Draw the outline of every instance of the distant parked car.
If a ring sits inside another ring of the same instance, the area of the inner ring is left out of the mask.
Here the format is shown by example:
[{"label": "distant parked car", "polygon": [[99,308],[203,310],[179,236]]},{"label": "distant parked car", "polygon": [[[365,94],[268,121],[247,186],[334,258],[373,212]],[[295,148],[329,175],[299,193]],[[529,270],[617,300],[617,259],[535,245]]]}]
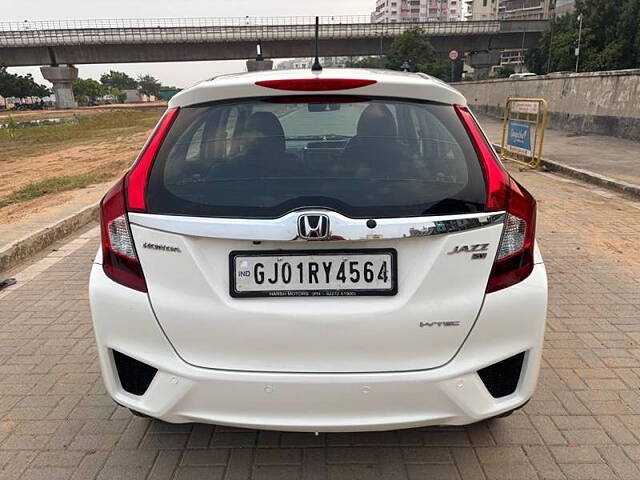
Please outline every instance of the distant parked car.
[{"label": "distant parked car", "polygon": [[114,103],[117,102],[117,98],[113,95],[109,94],[102,96],[99,103],[103,105],[109,105]]},{"label": "distant parked car", "polygon": [[30,102],[18,103],[14,103],[14,110],[43,110],[46,108],[46,104],[42,101],[38,102]]},{"label": "distant parked car", "polygon": [[326,69],[320,73],[300,70],[259,72],[218,77],[176,94],[131,170],[113,186],[101,202],[102,245],[91,271],[90,300],[101,368],[106,388],[115,401],[135,412],[170,422],[200,422],[256,428],[302,431],[380,430],[431,425],[463,425],[512,412],[527,402],[535,390],[541,359],[547,303],[547,277],[535,240],[536,201],[508,174],[458,90],[423,74],[354,69]]},{"label": "distant parked car", "polygon": [[518,79],[532,77],[536,77],[537,75],[538,74],[528,72],[525,72],[521,73],[516,73],[509,75],[509,79]]}]

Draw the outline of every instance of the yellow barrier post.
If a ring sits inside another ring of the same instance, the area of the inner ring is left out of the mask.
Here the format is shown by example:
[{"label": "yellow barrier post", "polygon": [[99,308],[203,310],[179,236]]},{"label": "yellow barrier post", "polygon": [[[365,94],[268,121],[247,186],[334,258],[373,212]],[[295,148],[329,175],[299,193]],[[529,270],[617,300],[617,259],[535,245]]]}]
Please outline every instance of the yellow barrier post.
[{"label": "yellow barrier post", "polygon": [[539,167],[542,156],[544,136],[547,120],[548,105],[545,99],[539,98],[515,98],[509,97],[506,102],[503,126],[503,131],[500,157],[505,161],[511,161],[523,165],[534,170]]}]

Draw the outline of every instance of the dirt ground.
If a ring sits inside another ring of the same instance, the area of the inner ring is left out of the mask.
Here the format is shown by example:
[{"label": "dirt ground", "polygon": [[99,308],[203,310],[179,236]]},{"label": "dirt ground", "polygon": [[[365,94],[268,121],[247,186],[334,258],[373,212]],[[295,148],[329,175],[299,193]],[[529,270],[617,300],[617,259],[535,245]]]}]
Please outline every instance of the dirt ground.
[{"label": "dirt ground", "polygon": [[20,111],[4,110],[0,111],[0,123],[5,123],[10,116],[17,122],[41,119],[56,118],[65,118],[77,116],[87,116],[97,114],[101,112],[117,109],[135,109],[156,108],[166,106],[166,102],[159,101],[146,103],[118,104],[104,105],[89,107],[81,107],[73,109],[69,109],[61,110],[51,109],[39,111]]},{"label": "dirt ground", "polygon": [[53,176],[86,173],[104,165],[118,158],[133,160],[148,136],[150,130],[145,130],[127,137],[122,136],[98,143],[92,144],[83,144],[38,155],[30,156],[26,159],[17,159],[0,162],[0,198],[27,184]]},{"label": "dirt ground", "polygon": [[[55,139],[49,144],[44,144],[42,148],[38,148],[38,143],[32,141],[22,147],[8,144],[3,146],[0,152],[0,199],[6,198],[20,189],[51,178],[80,175],[106,171],[109,178],[101,178],[94,183],[98,183],[117,178],[134,160],[149,134],[155,122],[162,112],[161,105],[154,105],[155,109],[141,121],[139,125],[128,125],[124,129],[112,124],[82,137],[73,136],[67,139]],[[52,206],[63,204],[77,190],[69,190],[42,195],[32,199],[11,204],[0,208],[0,225],[11,223]],[[91,107],[71,114],[90,116],[105,112],[104,108],[99,109]],[[55,118],[52,111],[45,112],[29,112],[24,115],[47,115],[39,118]],[[140,106],[125,106],[139,110]],[[118,111],[122,111],[122,106],[118,106]]]},{"label": "dirt ground", "polygon": [[[81,145],[42,155],[30,157],[27,162],[21,161],[19,166],[16,162],[0,162],[0,198],[25,185],[44,178],[62,175],[87,173],[101,167],[111,164],[115,158],[123,158],[128,160],[125,165],[131,164],[151,131],[145,131],[126,138],[115,138],[113,142],[104,142],[93,145]],[[74,189],[69,191],[46,195],[24,202],[16,203],[0,209],[0,225],[11,223],[47,208],[62,204],[73,195]],[[121,170],[124,172],[126,166]],[[114,178],[118,177],[117,173]]]}]

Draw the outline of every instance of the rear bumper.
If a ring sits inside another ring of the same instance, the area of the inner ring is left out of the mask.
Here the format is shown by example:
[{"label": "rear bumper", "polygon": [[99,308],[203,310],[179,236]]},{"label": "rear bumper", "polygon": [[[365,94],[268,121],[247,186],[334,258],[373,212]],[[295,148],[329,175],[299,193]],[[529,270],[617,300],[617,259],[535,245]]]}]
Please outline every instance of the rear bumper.
[{"label": "rear bumper", "polygon": [[[164,335],[153,314],[146,295],[120,286],[105,276],[100,265],[94,265],[91,276],[91,305],[101,367],[106,388],[115,401],[129,408],[169,422],[200,422],[245,427],[297,431],[340,431],[383,430],[431,425],[459,425],[471,423],[503,413],[524,404],[533,395],[539,371],[546,312],[547,289],[544,265],[539,263],[526,280],[510,288],[488,295],[476,324],[458,353],[448,364],[436,369],[406,372],[354,374],[322,374],[247,372],[204,369],[187,364],[178,356]],[[521,374],[515,392],[498,400],[492,397],[477,374],[477,370],[526,351]],[[112,350],[116,350],[159,369],[143,396],[131,395],[123,390],[116,372]]]}]

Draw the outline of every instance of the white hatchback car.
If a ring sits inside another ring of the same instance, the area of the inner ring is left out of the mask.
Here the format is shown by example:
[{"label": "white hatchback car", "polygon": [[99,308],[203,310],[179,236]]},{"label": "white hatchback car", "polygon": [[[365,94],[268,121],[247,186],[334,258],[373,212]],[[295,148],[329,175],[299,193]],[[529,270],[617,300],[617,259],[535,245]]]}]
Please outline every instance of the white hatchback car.
[{"label": "white hatchback car", "polygon": [[235,426],[298,431],[380,430],[431,425],[461,425],[508,413],[528,402],[537,383],[546,317],[547,287],[545,268],[535,242],[536,202],[505,170],[458,91],[426,75],[357,69],[279,71],[221,76],[175,95],[133,167],[107,194],[101,204],[102,246],[91,272],[90,299],[101,367],[107,390],[116,402],[136,412],[171,422],[204,422]]}]

